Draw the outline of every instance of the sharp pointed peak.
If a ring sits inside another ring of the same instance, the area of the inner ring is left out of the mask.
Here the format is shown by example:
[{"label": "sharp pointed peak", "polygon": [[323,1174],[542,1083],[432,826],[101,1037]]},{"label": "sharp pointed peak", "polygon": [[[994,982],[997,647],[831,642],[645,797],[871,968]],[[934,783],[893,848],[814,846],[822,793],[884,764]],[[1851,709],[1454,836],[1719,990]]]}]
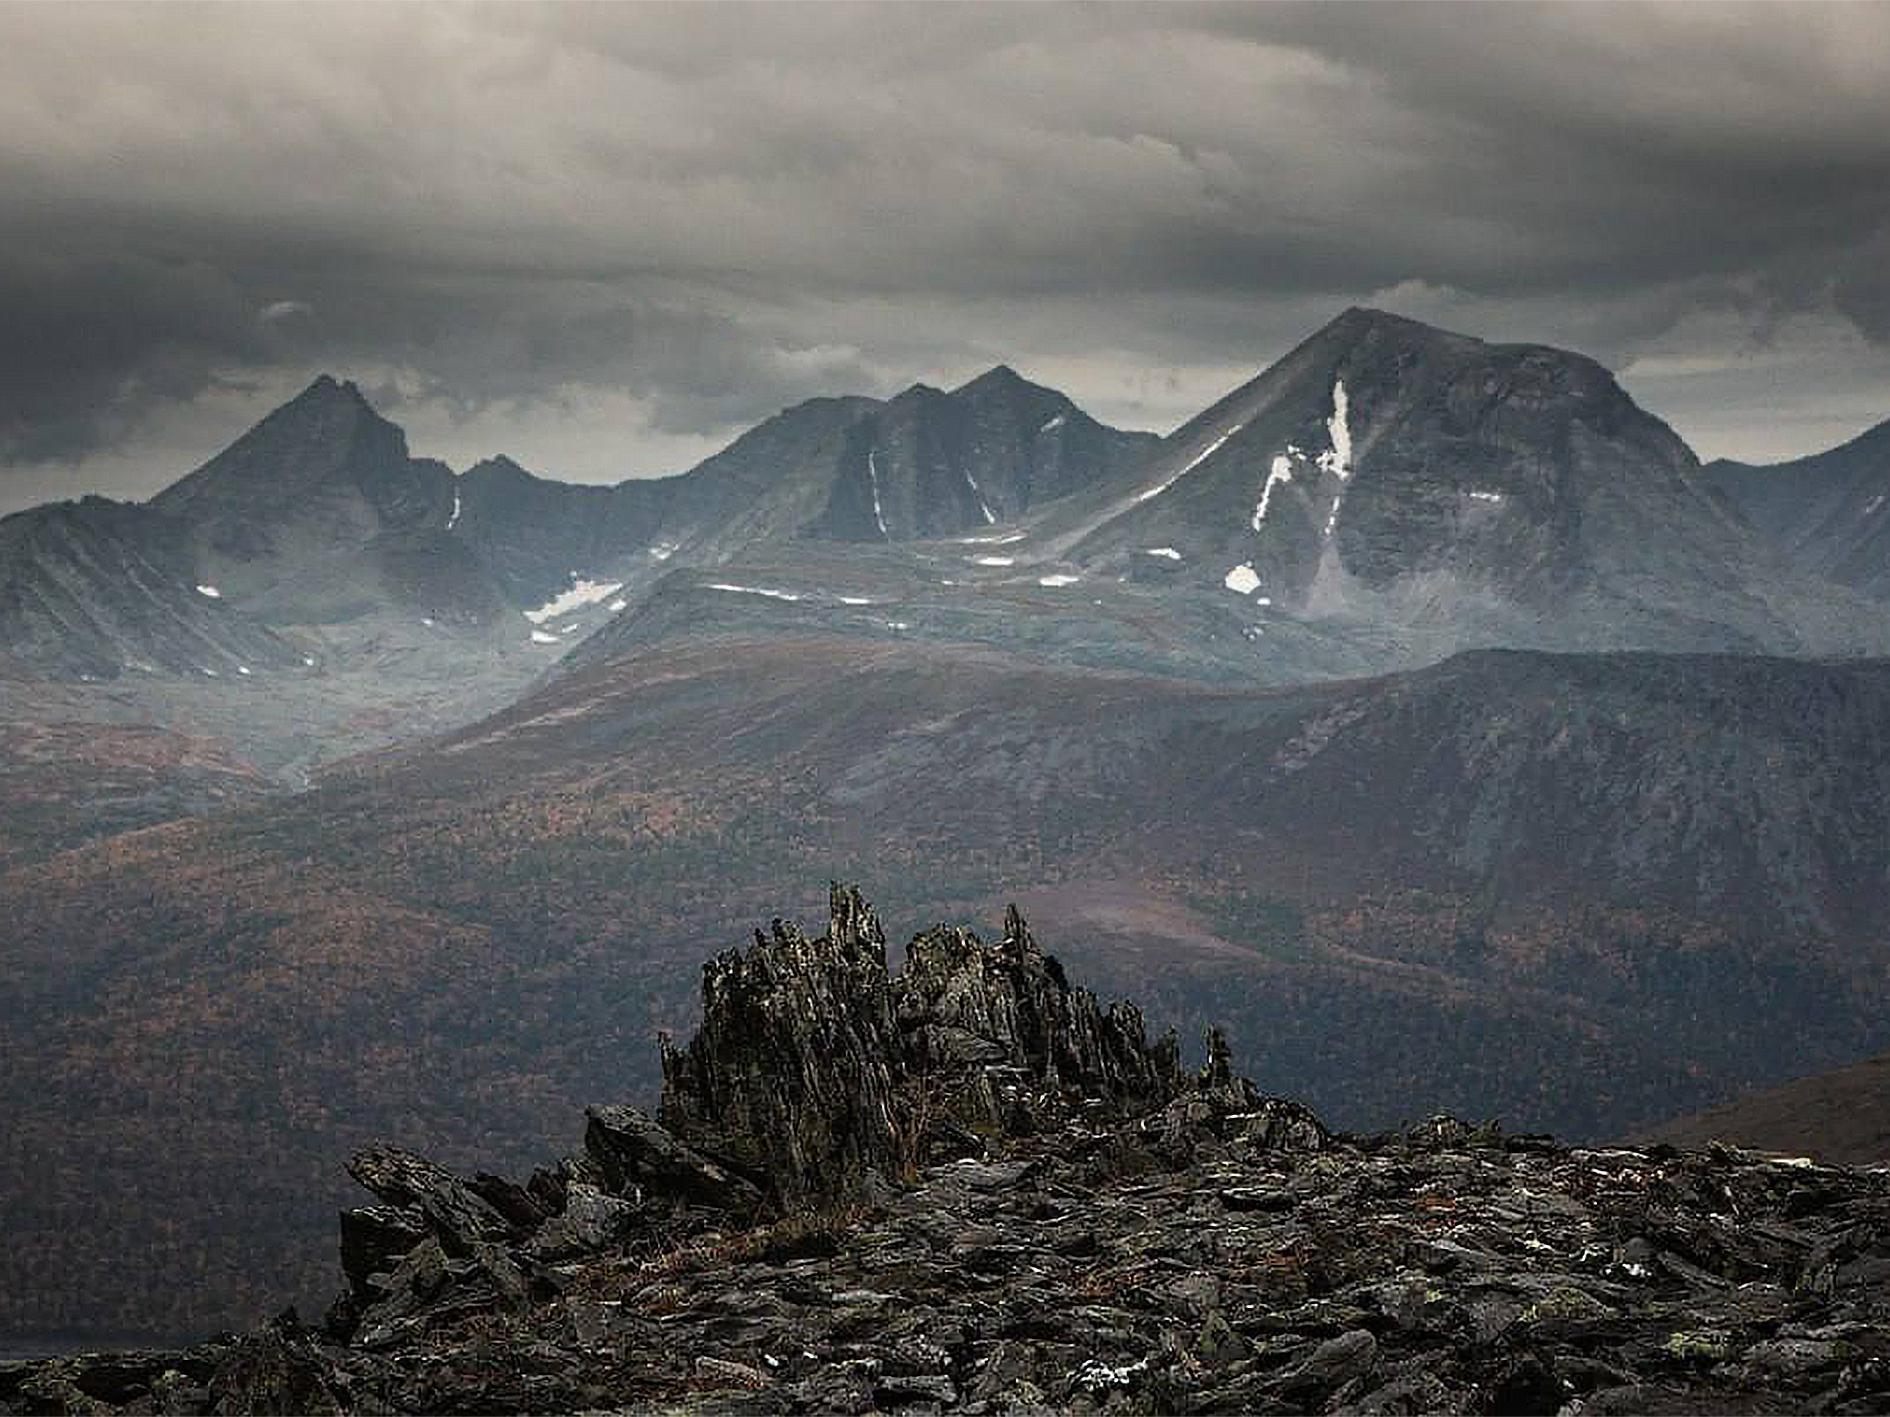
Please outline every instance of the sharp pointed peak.
[{"label": "sharp pointed peak", "polygon": [[321,372],[285,406],[292,407],[355,405],[373,411],[372,406],[357,384],[353,380],[339,379],[326,372]]},{"label": "sharp pointed peak", "polygon": [[996,392],[1033,392],[1050,395],[1067,402],[1064,396],[1057,391],[1036,383],[1022,375],[1009,364],[999,363],[970,379],[951,392],[957,395],[977,394]]},{"label": "sharp pointed peak", "polygon": [[1411,317],[1374,307],[1354,305],[1348,307],[1324,327],[1324,332],[1342,333],[1354,337],[1376,331],[1405,337],[1463,341],[1475,338],[1442,328]]},{"label": "sharp pointed peak", "polygon": [[1029,382],[1007,363],[999,362],[965,383],[960,389],[966,389],[977,386],[1021,385]]}]

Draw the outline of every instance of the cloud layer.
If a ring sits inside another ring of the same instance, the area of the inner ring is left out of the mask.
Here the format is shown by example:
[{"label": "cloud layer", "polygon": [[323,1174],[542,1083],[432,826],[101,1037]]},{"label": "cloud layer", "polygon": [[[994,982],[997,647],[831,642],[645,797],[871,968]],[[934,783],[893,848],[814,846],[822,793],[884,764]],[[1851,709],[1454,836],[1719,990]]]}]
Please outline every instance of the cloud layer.
[{"label": "cloud layer", "polygon": [[329,367],[374,388],[424,449],[460,460],[502,448],[559,474],[601,478],[674,470],[745,424],[803,396],[953,379],[1001,359],[1063,386],[1106,418],[1165,427],[1267,361],[1344,305],[1369,300],[1486,335],[1570,344],[1620,366],[1632,389],[1712,452],[1794,453],[1888,415],[1867,405],[1890,369],[1890,6],[1300,6],[41,7],[0,7],[0,455],[12,487],[147,491],[182,469],[148,466],[139,447],[208,452],[313,370]]}]

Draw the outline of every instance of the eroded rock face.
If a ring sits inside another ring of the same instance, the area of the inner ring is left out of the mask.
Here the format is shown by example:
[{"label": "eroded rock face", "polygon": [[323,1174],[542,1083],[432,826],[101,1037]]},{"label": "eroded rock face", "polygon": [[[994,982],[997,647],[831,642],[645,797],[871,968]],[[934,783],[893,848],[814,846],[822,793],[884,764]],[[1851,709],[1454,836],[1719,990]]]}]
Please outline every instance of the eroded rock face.
[{"label": "eroded rock face", "polygon": [[1823,1167],[1732,1150],[1581,1149],[1443,1118],[1381,1138],[1332,1136],[1309,1111],[1238,1078],[1218,1035],[1198,1076],[1180,1076],[1171,1041],[1149,1048],[1133,1009],[1101,1010],[1034,946],[1014,913],[995,945],[946,929],[916,939],[904,975],[888,977],[882,933],[856,892],[835,892],[828,934],[814,941],[782,924],[752,949],[710,963],[703,1029],[685,1050],[669,1050],[663,1123],[627,1107],[590,1109],[584,1151],[517,1183],[485,1174],[467,1180],[391,1146],[361,1152],[349,1167],[378,1200],[343,1217],[344,1293],[321,1332],[285,1315],[254,1333],[181,1352],[100,1355],[0,1365],[0,1412],[112,1411],[1218,1412],[1876,1412],[1890,1406],[1890,1172]]},{"label": "eroded rock face", "polygon": [[664,1043],[662,1123],[692,1144],[768,1178],[778,1199],[789,1205],[839,1194],[869,1172],[905,1177],[930,1160],[982,1152],[990,1141],[1046,1130],[1080,1114],[1096,1119],[1133,1115],[1165,1102],[1183,1089],[1172,1037],[1151,1048],[1139,1012],[1124,1003],[1103,1011],[1089,991],[1071,987],[1058,963],[1040,952],[1016,909],[1007,913],[1002,940],[988,945],[968,930],[943,925],[912,940],[904,974],[889,976],[883,927],[857,889],[832,887],[828,933],[815,940],[779,920],[745,952],[729,952],[705,966],[702,1028],[684,1050]]}]

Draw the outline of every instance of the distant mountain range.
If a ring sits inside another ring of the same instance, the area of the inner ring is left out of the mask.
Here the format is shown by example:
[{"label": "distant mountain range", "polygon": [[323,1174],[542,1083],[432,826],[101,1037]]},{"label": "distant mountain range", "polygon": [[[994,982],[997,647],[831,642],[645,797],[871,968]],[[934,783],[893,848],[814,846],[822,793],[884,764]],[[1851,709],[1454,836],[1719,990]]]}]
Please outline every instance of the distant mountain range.
[{"label": "distant mountain range", "polygon": [[640,623],[667,613],[688,584],[747,584],[786,564],[826,582],[867,571],[899,635],[1015,643],[1009,602],[1058,590],[1031,643],[1059,663],[1163,669],[1232,681],[1286,683],[1412,667],[1473,647],[1864,654],[1890,647],[1877,595],[1886,583],[1872,528],[1886,524],[1883,429],[1819,458],[1775,470],[1707,468],[1591,360],[1539,346],[1489,344],[1374,311],[1351,310],[1168,438],[1111,429],[1002,365],[950,392],[918,385],[891,399],[819,398],[781,412],[684,475],[601,486],[562,484],[495,457],[461,474],[408,453],[404,437],[349,384],[324,377],[147,505],[84,498],[0,519],[0,720],[41,721],[68,683],[112,681],[99,715],[225,739],[245,759],[289,782],[319,762],[497,708],[621,610]]},{"label": "distant mountain range", "polygon": [[1263,1082],[1356,1127],[1447,1107],[1601,1138],[1889,1047],[1890,615],[1839,532],[1867,520],[1877,439],[1773,471],[1706,466],[1589,359],[1537,346],[1488,344],[1371,311],[1351,311],[1166,439],[1110,429],[1004,367],[953,390],[814,400],[781,412],[682,476],[575,487],[494,458],[461,474],[419,458],[352,386],[324,378],[151,503],[69,502],[0,520],[0,913],[33,923],[0,947],[1,1132],[0,1327],[236,1322],[284,1298],[328,1290],[333,1157],[388,1132],[455,1163],[523,1163],[551,1144],[573,1105],[649,1090],[647,1034],[686,1023],[699,966],[799,882],[866,877],[900,918],[977,918],[1016,897],[1090,980],[1144,1000],[1157,1023],[1225,1023]]}]

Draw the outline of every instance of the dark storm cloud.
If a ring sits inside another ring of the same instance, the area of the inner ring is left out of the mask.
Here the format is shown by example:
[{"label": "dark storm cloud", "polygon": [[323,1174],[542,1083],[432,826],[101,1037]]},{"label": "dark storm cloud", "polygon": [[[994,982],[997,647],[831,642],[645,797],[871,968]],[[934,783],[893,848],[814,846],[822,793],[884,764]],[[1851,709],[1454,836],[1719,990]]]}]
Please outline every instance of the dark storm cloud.
[{"label": "dark storm cloud", "polygon": [[1346,302],[1375,298],[1488,334],[1571,343],[1618,363],[1692,357],[1685,340],[1760,341],[1795,319],[1890,340],[1890,6],[1423,6],[1382,6],[140,7],[0,8],[0,462],[87,461],[138,436],[142,420],[254,383],[259,393],[321,366],[355,374],[443,438],[494,410],[618,408],[582,471],[639,468],[815,392],[876,391],[1005,358],[1058,377],[1118,416],[1166,417],[1272,356]]}]

